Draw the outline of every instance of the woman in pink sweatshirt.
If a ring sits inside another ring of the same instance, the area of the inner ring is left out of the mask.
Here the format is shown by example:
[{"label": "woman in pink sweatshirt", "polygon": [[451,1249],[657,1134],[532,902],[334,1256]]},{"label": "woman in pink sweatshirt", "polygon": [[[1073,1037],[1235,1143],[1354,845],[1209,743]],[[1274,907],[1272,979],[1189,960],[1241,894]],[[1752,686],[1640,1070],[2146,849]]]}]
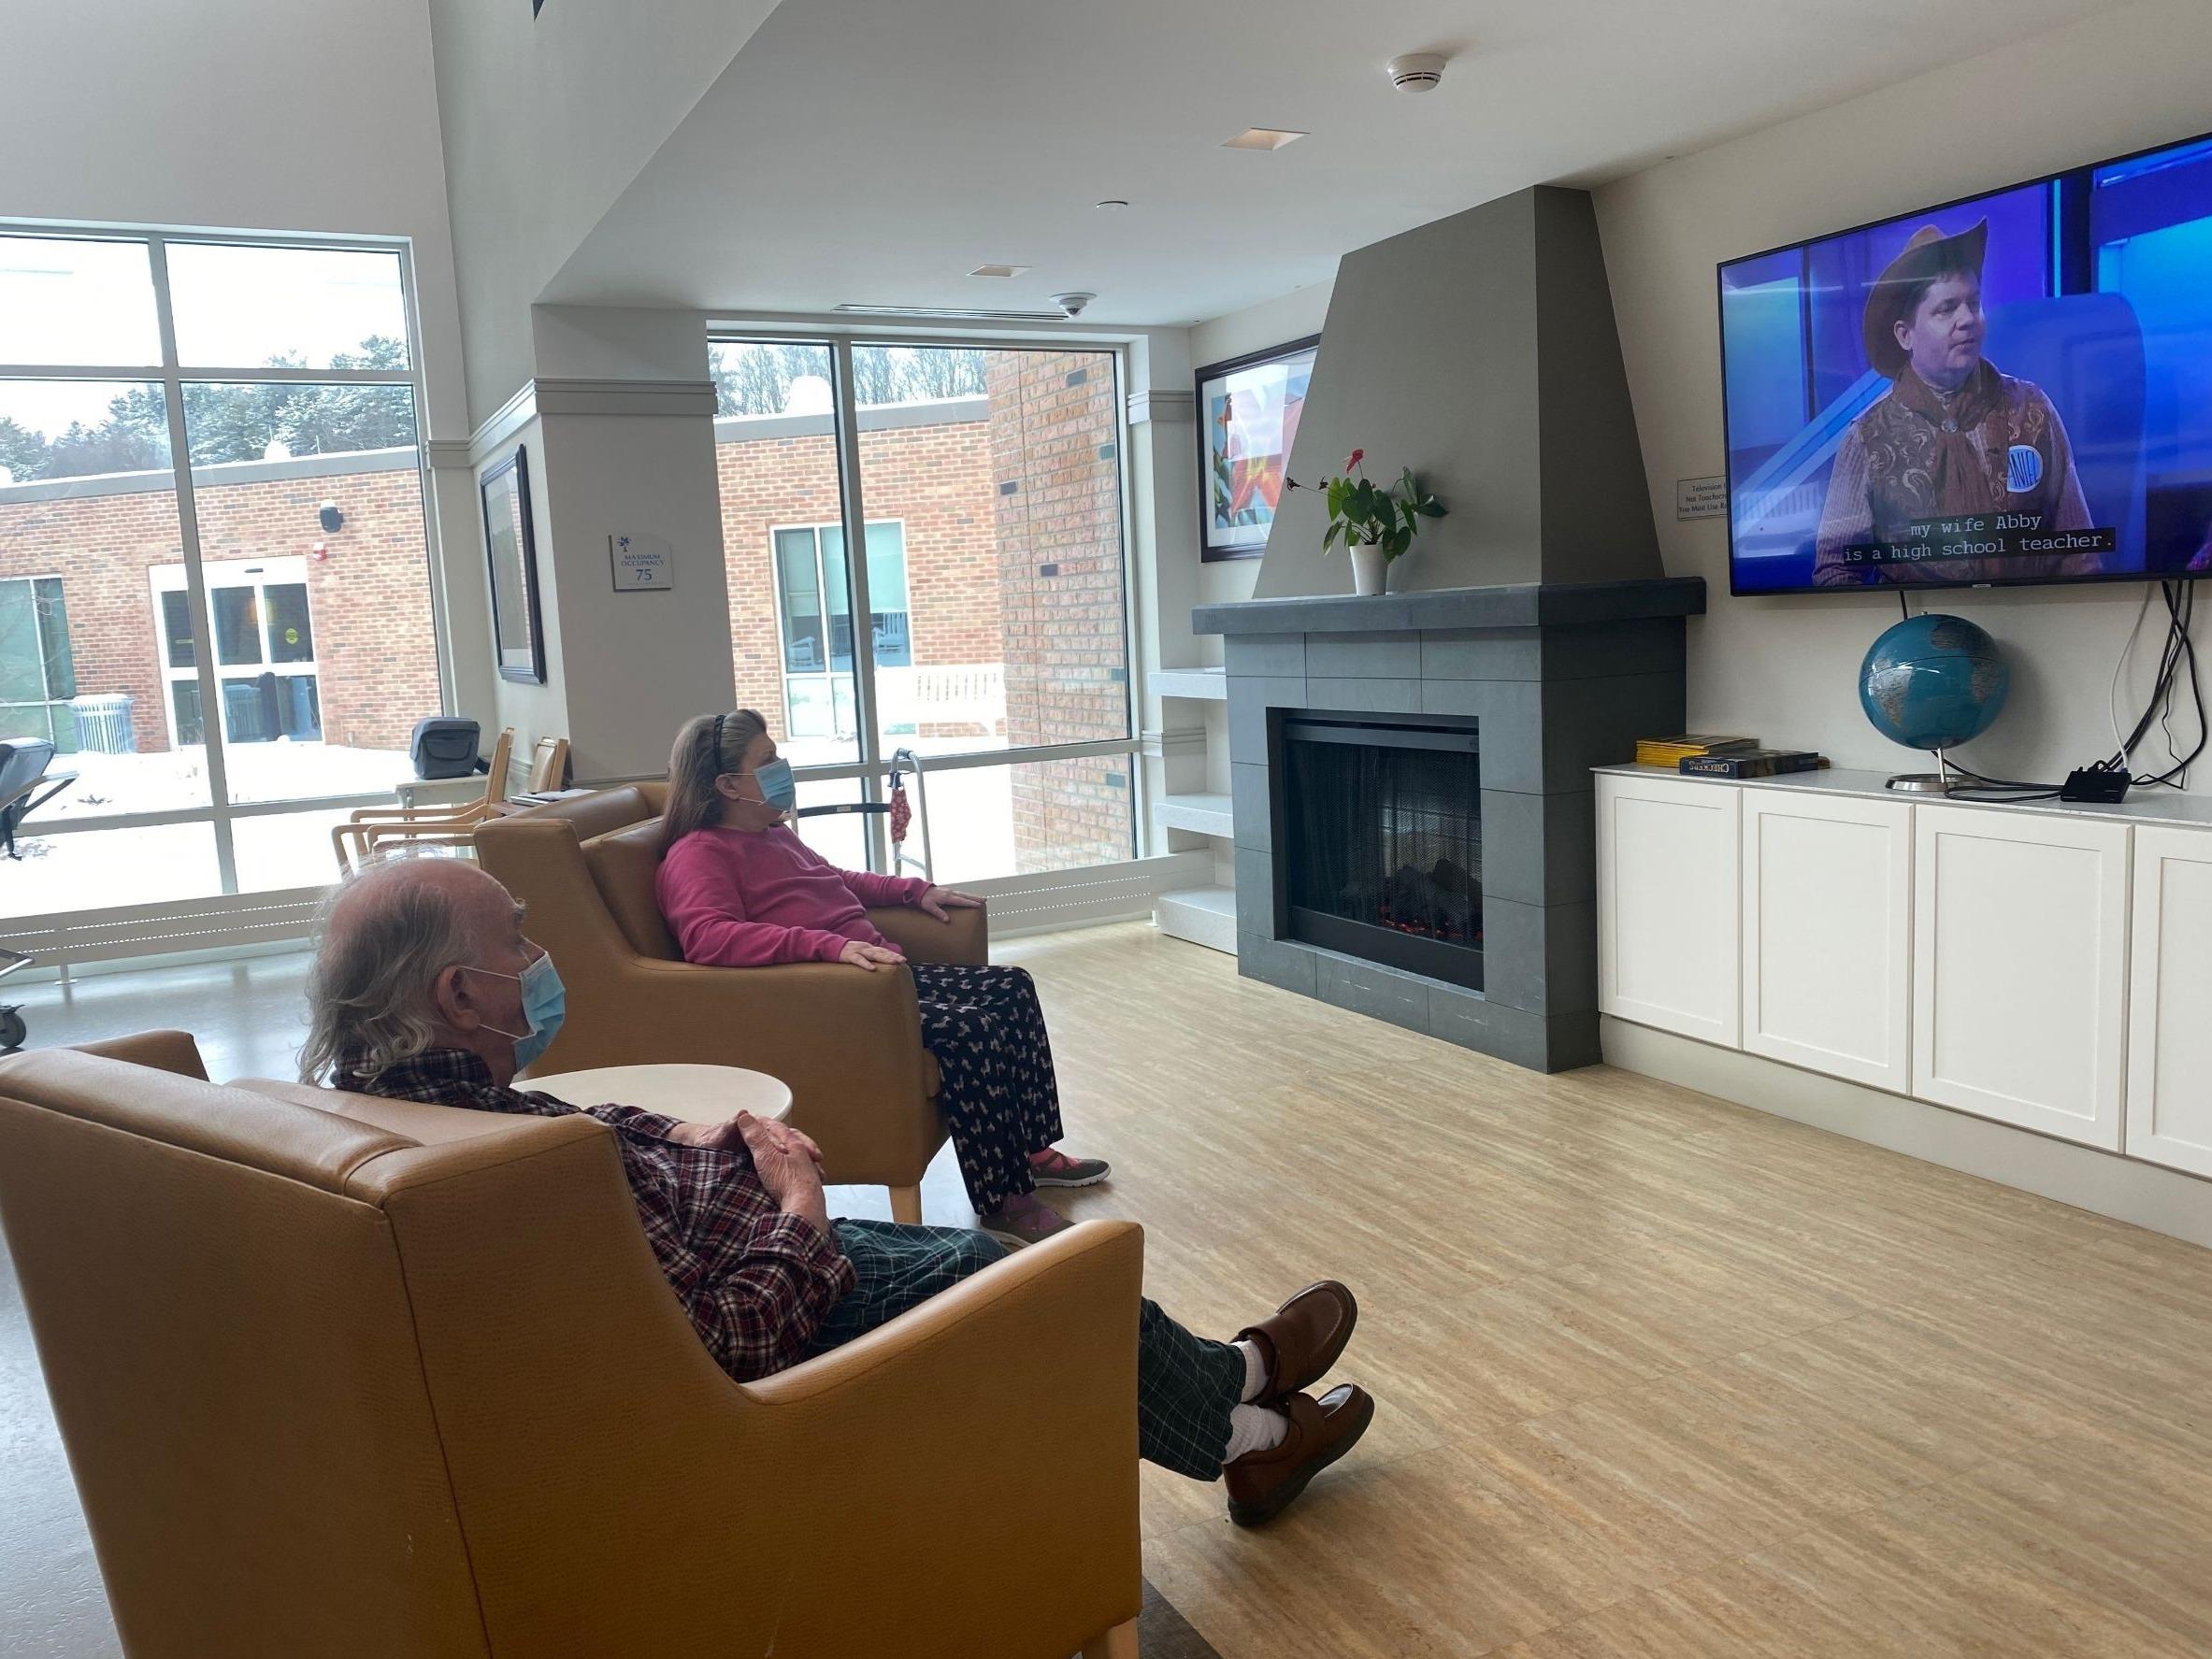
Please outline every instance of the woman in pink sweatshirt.
[{"label": "woman in pink sweatshirt", "polygon": [[1103,1160],[1073,1158],[1053,1147],[1062,1132],[1050,1044],[1031,976],[1017,967],[912,965],[869,921],[865,907],[912,906],[942,922],[948,908],[975,907],[981,901],[920,880],[836,869],[806,845],[785,822],[797,800],[792,776],[758,712],[742,710],[687,722],[671,754],[664,856],[655,880],[658,904],[688,962],[737,967],[814,961],[847,964],[857,971],[911,970],[919,994],[924,1044],[940,1062],[940,1099],[971,1204],[994,1235],[1019,1243],[1048,1236],[1070,1223],[1033,1195],[1036,1186],[1087,1187],[1110,1174]]}]

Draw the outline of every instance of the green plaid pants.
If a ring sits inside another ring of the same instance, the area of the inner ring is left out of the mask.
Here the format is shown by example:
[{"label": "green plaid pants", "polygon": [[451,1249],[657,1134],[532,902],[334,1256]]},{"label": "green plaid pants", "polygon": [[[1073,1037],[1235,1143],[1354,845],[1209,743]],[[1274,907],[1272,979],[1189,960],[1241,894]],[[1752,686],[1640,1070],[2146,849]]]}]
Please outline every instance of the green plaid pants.
[{"label": "green plaid pants", "polygon": [[[1142,1304],[1139,1336],[1138,1411],[1141,1456],[1170,1470],[1204,1481],[1217,1479],[1230,1433],[1230,1411],[1239,1402],[1244,1380],[1243,1356],[1234,1346],[1196,1337],[1146,1298]],[[985,1233],[868,1221],[838,1220],[832,1223],[840,1247],[855,1266],[856,1285],[832,1310],[817,1334],[812,1352],[821,1353],[863,1335],[1003,1257],[1007,1249]]]}]

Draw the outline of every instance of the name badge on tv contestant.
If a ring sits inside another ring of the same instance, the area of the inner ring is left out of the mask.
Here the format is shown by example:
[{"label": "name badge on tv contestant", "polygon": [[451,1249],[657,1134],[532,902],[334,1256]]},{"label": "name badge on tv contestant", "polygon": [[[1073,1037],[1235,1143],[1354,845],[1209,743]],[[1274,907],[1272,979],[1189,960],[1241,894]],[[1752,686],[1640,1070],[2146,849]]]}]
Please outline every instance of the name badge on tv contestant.
[{"label": "name badge on tv contestant", "polygon": [[2017,444],[2009,448],[2007,462],[2007,490],[2014,493],[2026,493],[2035,489],[2042,479],[2045,464],[2039,451],[2030,445]]}]

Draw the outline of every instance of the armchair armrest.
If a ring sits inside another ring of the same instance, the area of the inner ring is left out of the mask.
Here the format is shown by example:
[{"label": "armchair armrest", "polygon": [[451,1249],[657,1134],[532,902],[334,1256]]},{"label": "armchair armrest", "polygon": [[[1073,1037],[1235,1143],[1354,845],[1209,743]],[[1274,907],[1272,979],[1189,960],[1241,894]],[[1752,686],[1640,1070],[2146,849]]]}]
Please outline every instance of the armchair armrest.
[{"label": "armchair armrest", "polygon": [[945,1134],[931,1098],[932,1067],[922,1043],[914,981],[905,971],[868,971],[835,964],[799,964],[760,968],[721,968],[629,955],[577,960],[567,970],[570,1010],[559,1037],[538,1065],[544,1073],[632,1064],[683,1063],[740,1066],[769,1073],[791,1086],[794,1101],[790,1121],[822,1145],[826,1179],[836,1184],[911,1185],[917,1181]]},{"label": "armchair armrest", "polygon": [[949,910],[947,921],[941,922],[911,907],[888,907],[868,910],[871,923],[903,951],[911,962],[979,966],[988,962],[988,908]]},{"label": "armchair armrest", "polygon": [[[1133,1223],[1084,1223],[947,1290],[867,1337],[745,1389],[768,1413],[761,1447],[789,1472],[764,1481],[766,1491],[820,1493],[821,1527],[834,1529],[836,1549],[797,1548],[777,1575],[779,1638],[797,1652],[859,1652],[886,1623],[884,1609],[988,1607],[994,1585],[1049,1582],[1054,1594],[1024,1608],[1022,1636],[1038,1655],[1071,1652],[1137,1614],[1140,1602],[1135,1391],[1142,1233]],[[1018,1528],[994,1529],[982,1549],[974,1517],[1006,1495],[1009,1471],[1050,1467],[1049,1496]]]}]

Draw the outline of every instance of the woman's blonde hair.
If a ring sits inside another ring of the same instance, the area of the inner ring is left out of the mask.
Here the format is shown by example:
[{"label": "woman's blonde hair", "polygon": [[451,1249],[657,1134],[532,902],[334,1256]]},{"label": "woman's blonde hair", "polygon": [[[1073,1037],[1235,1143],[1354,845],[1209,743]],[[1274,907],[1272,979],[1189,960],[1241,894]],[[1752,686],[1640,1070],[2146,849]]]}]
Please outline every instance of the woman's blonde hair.
[{"label": "woman's blonde hair", "polygon": [[764,717],[753,709],[740,709],[726,714],[697,716],[683,724],[670,756],[668,800],[664,817],[664,851],[693,831],[718,822],[723,802],[714,786],[718,777],[741,771],[747,749],[768,730]]}]

